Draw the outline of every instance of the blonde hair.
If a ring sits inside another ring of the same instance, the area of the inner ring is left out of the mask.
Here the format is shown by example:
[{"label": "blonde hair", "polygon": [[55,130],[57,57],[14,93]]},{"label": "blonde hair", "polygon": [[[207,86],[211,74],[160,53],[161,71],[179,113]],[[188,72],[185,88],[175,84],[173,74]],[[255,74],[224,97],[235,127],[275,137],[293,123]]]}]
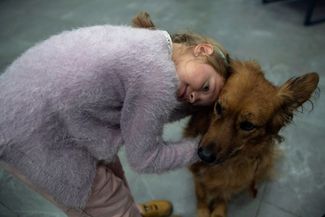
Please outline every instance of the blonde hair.
[{"label": "blonde hair", "polygon": [[[229,54],[223,46],[211,38],[194,33],[186,32],[188,33],[181,33],[171,34],[171,38],[173,43],[177,43],[182,44],[188,47],[193,47],[199,44],[209,44],[213,46],[214,52],[210,55],[206,57],[206,62],[210,65],[219,73],[226,79],[230,76],[230,65],[231,59]],[[132,20],[132,24],[134,27],[152,29],[156,29],[156,27],[150,18],[150,15],[146,12],[139,12]]]}]

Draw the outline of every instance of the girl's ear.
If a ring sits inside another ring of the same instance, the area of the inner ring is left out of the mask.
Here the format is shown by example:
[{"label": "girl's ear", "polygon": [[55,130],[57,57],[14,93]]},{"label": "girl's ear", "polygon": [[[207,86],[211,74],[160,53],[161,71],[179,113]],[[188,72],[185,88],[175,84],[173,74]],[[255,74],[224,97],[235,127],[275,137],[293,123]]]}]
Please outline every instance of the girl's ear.
[{"label": "girl's ear", "polygon": [[194,56],[204,55],[208,56],[212,54],[214,50],[212,45],[210,44],[206,44],[206,43],[204,44],[199,44],[194,47]]}]

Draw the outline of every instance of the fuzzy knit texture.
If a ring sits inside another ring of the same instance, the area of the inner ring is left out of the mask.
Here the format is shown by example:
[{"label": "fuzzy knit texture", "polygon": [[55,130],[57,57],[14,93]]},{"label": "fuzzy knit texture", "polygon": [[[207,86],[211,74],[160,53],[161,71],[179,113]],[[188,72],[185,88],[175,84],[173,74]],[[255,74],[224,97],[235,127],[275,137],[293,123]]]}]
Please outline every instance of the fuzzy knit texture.
[{"label": "fuzzy knit texture", "polygon": [[0,77],[0,159],[16,167],[37,186],[51,194],[60,202],[69,207],[83,207],[87,200],[95,174],[97,160],[105,160],[109,162],[114,159],[121,146],[125,146],[127,158],[131,167],[138,172],[158,173],[185,166],[197,160],[196,152],[197,140],[182,140],[177,142],[169,143],[162,139],[163,124],[169,121],[171,113],[179,104],[175,96],[178,83],[175,68],[164,32],[159,30],[138,29],[126,26],[115,26],[105,25],[76,29],[53,36],[29,49],[13,62]]}]

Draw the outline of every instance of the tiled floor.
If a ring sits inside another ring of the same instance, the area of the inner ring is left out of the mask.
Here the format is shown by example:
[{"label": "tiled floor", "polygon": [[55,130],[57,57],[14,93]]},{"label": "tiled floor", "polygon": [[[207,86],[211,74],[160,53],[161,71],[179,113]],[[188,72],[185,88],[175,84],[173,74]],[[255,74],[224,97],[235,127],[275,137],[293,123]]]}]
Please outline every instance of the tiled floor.
[{"label": "tiled floor", "polygon": [[[148,10],[158,26],[171,32],[182,30],[189,30],[208,35],[217,39],[231,52],[234,57],[244,59],[255,59],[262,65],[267,77],[276,84],[280,84],[290,77],[313,71],[320,73],[320,96],[314,100],[314,108],[313,112],[308,112],[309,105],[303,114],[298,113],[293,123],[282,132],[286,139],[281,145],[285,154],[278,166],[278,175],[275,180],[265,183],[260,187],[258,198],[254,200],[245,194],[239,196],[232,201],[229,210],[230,217],[321,217],[325,212],[325,146],[324,141],[325,123],[325,100],[322,91],[325,87],[325,23],[309,27],[302,26],[305,1],[295,1],[279,2],[265,5],[261,4],[261,0],[220,0],[216,1],[206,0],[189,0],[185,1],[177,0],[152,1],[140,0],[136,1],[128,0],[58,0],[54,1],[44,0],[0,0],[0,72],[22,52],[37,42],[63,30],[71,29],[81,26],[110,23],[115,24],[128,24],[133,16],[140,10]],[[137,201],[143,201],[155,198],[163,198],[171,200],[175,207],[175,214],[185,217],[195,217],[195,199],[191,175],[186,169],[182,169],[159,175],[138,175],[129,169],[123,151],[121,156],[125,165],[131,188]],[[180,137],[183,122],[166,125],[165,139],[176,139]],[[17,214],[0,205],[0,216],[18,216]],[[321,6],[320,14],[325,15],[325,8]],[[28,191],[20,195],[26,197]]]}]

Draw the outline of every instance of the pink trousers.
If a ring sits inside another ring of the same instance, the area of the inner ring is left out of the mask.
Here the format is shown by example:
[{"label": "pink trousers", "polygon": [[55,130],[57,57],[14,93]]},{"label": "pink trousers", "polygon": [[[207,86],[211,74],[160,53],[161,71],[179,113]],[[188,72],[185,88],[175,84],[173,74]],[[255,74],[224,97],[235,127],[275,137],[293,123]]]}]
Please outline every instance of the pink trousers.
[{"label": "pink trousers", "polygon": [[83,216],[92,217],[141,217],[141,214],[140,214],[132,196],[126,180],[122,166],[118,157],[116,155],[115,161],[111,163],[107,164],[103,163],[99,163],[97,167],[96,174],[92,188],[92,191],[84,209],[82,210],[68,209],[66,214],[70,217],[85,217]]}]

